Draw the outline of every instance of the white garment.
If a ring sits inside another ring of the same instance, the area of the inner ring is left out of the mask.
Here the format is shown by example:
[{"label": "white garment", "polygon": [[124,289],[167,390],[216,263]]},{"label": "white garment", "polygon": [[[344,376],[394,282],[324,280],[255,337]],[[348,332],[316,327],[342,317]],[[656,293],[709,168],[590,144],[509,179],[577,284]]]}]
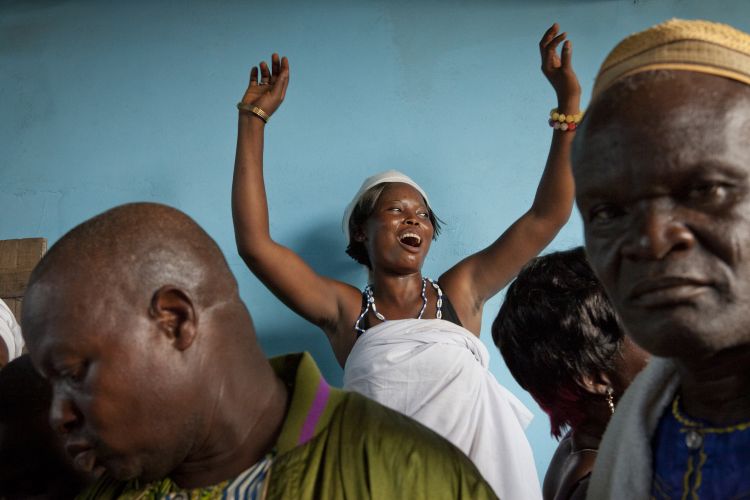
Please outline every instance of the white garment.
[{"label": "white garment", "polygon": [[20,327],[13,314],[5,302],[0,298],[0,339],[6,344],[9,356],[7,361],[9,362],[16,358],[21,356],[24,347],[24,343]]},{"label": "white garment", "polygon": [[447,439],[469,456],[499,497],[504,500],[530,500],[542,498],[532,452],[524,431],[532,417],[531,412],[509,391],[498,383],[488,369],[489,353],[480,340],[464,328],[444,320],[405,319],[384,322],[367,330],[356,342],[346,362],[344,373],[344,389],[355,391],[415,419]]},{"label": "white garment", "polygon": [[602,439],[588,488],[587,499],[594,500],[606,499],[615,500],[646,499],[650,498],[653,478],[653,454],[651,442],[661,417],[673,399],[679,386],[679,379],[675,363],[665,358],[652,357],[648,365],[636,378],[622,397]]}]

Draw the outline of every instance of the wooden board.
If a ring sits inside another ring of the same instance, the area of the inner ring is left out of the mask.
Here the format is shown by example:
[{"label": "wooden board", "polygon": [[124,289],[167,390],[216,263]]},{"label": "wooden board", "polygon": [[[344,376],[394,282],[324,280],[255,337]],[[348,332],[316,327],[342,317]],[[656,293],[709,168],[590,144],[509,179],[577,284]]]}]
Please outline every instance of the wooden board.
[{"label": "wooden board", "polygon": [[9,308],[16,318],[19,323],[21,318],[21,308],[22,298],[3,298],[4,302],[8,305]]},{"label": "wooden board", "polygon": [[16,317],[20,321],[22,300],[31,272],[46,251],[47,242],[45,238],[26,238],[24,239],[0,240],[0,296],[7,304]]}]

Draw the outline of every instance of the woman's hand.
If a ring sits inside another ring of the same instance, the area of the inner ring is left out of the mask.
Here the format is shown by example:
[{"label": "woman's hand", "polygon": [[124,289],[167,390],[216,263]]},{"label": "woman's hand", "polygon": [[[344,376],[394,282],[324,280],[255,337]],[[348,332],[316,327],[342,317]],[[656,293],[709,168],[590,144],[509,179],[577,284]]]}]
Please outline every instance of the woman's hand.
[{"label": "woman's hand", "polygon": [[[539,44],[542,62],[542,71],[553,87],[558,97],[558,106],[563,113],[574,113],[579,111],[581,88],[571,63],[572,49],[571,41],[566,40],[566,33],[559,33],[559,26],[555,22],[545,33]],[[564,41],[560,57],[557,53],[557,46]]]},{"label": "woman's hand", "polygon": [[[270,116],[277,110],[283,101],[289,81],[289,66],[288,59],[284,57],[280,59],[278,53],[272,54],[272,61],[270,71],[268,64],[264,61],[259,64],[259,67],[252,67],[250,75],[250,82],[241,102],[244,105],[256,106],[261,109]],[[260,82],[258,79],[260,72]]]}]

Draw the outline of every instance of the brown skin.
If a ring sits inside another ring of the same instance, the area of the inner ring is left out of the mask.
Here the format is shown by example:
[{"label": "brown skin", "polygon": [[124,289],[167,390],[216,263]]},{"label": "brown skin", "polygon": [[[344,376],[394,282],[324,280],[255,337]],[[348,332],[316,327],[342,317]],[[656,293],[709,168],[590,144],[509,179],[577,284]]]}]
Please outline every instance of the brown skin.
[{"label": "brown skin", "polygon": [[0,369],[8,363],[9,354],[8,349],[4,341],[0,341]]},{"label": "brown skin", "polygon": [[560,443],[551,461],[544,478],[543,493],[544,498],[558,500],[585,498],[589,479],[579,482],[577,487],[573,487],[579,479],[592,471],[596,454],[584,451],[598,449],[602,436],[611,417],[611,411],[606,399],[607,388],[612,387],[615,404],[636,376],[646,365],[651,356],[625,335],[618,358],[614,361],[614,368],[611,372],[598,374],[579,382],[591,395],[591,399],[585,407],[587,419],[571,430]]},{"label": "brown skin", "polygon": [[593,267],[635,341],[655,355],[674,358],[680,372],[682,401],[688,414],[720,424],[750,419],[750,278],[750,261],[746,250],[750,245],[750,86],[728,79],[683,70],[636,75],[606,91],[591,107],[574,152],[577,203],[583,217],[587,252]]},{"label": "brown skin", "polygon": [[257,344],[250,315],[238,296],[236,284],[214,242],[188,217],[174,209],[152,204],[135,204],[111,210],[74,229],[52,248],[32,276],[24,307],[24,335],[35,366],[50,382],[54,391],[49,421],[62,438],[65,449],[80,469],[98,472],[105,468],[113,478],[124,480],[138,477],[145,481],[170,476],[180,487],[191,488],[211,485],[232,477],[256,463],[274,444],[286,411],[287,392],[283,383],[276,377]]},{"label": "brown skin", "polygon": [[[268,211],[263,175],[264,122],[250,113],[240,111],[232,197],[233,217],[238,250],[252,272],[290,308],[322,329],[328,337],[339,363],[343,366],[356,340],[354,324],[361,311],[361,292],[353,286],[319,275],[291,250],[273,241],[269,232]],[[491,245],[456,264],[439,278],[442,289],[449,296],[464,327],[478,336],[480,332],[483,305],[513,278],[527,261],[538,254],[554,237],[567,220],[572,209],[573,183],[568,160],[574,133],[554,132],[548,160],[532,206]],[[405,228],[416,227],[425,233],[433,231],[428,221],[411,209],[425,203],[416,191],[403,185],[398,185],[383,192],[391,202],[395,200],[410,208],[381,222],[377,214],[367,222],[357,238],[364,238],[373,267],[371,277],[379,309],[390,319],[412,318],[418,313],[422,283],[421,267],[431,238],[422,238],[423,249],[416,254],[392,239]],[[566,37],[555,24],[545,34],[540,44],[543,72],[556,90],[560,110],[565,113],[579,112],[580,87],[571,65],[572,48],[569,41],[564,42],[561,56],[557,55],[556,48]],[[264,61],[251,71],[250,84],[242,100],[244,104],[258,106],[271,116],[281,104],[289,82],[289,62],[274,53],[270,69]],[[425,318],[434,318],[436,292],[430,288]]]}]

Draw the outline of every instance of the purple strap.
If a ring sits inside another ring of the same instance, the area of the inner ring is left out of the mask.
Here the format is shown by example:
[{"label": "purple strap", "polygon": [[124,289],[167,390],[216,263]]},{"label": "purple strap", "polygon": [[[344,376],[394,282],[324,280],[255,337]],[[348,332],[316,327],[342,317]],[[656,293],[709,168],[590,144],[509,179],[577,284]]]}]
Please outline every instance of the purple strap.
[{"label": "purple strap", "polygon": [[321,377],[314,399],[308,414],[303,424],[300,434],[298,445],[302,445],[308,441],[313,437],[316,425],[326,407],[330,392],[330,388],[323,378]]}]

